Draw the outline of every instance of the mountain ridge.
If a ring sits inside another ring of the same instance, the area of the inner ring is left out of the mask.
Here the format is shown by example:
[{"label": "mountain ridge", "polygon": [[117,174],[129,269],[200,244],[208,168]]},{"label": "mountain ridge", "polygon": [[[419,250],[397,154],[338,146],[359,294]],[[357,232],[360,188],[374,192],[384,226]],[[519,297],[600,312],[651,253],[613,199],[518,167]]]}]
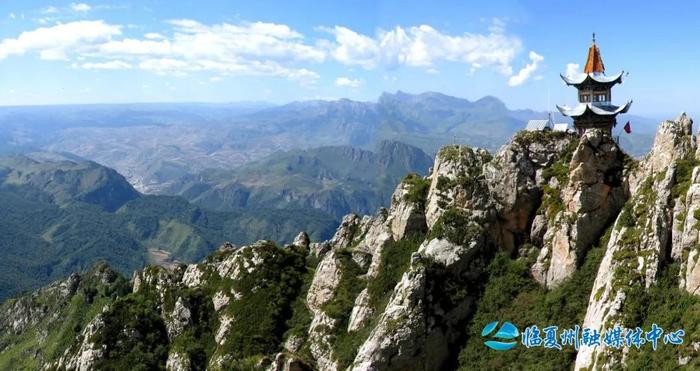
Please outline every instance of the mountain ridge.
[{"label": "mountain ridge", "polygon": [[320,211],[291,209],[283,210],[264,209],[243,211],[238,209],[227,212],[208,211],[193,205],[182,197],[145,195],[138,193],[118,172],[92,162],[52,161],[40,162],[26,157],[0,158],[0,256],[0,299],[17,292],[32,289],[66,274],[86,268],[96,261],[106,260],[122,273],[128,273],[156,260],[164,264],[200,259],[226,240],[242,244],[265,236],[283,242],[292,240],[298,229],[307,227],[315,230],[317,237],[329,235],[335,224],[332,217]]},{"label": "mountain ridge", "polygon": [[[172,271],[154,265],[135,273],[125,288],[123,283],[110,289],[66,290],[76,278],[60,281],[42,290],[0,305],[0,328],[5,328],[0,363],[20,362],[24,353],[37,355],[26,361],[57,368],[140,366],[184,370],[195,368],[289,370],[499,369],[508,364],[540,369],[655,368],[698,367],[700,266],[697,253],[700,170],[697,142],[690,117],[683,115],[660,124],[651,153],[638,162],[624,153],[611,135],[592,129],[580,137],[568,133],[520,132],[496,153],[457,145],[444,146],[438,153],[429,176],[408,175],[394,190],[390,207],[366,216],[347,214],[331,239],[314,242],[302,231],[291,245],[279,246],[267,240],[240,247],[225,244],[198,264],[177,265]],[[586,327],[602,333],[612,326],[648,328],[653,323],[669,331],[684,328],[684,344],[664,344],[654,351],[627,346],[576,349],[564,343],[559,352],[519,345],[506,352],[494,352],[483,345],[482,328],[494,320],[512,322],[523,332],[526,326]],[[62,299],[51,301],[58,313],[68,313],[69,323],[77,323],[56,352],[56,343],[39,339],[34,331],[44,331],[51,340],[64,330],[55,322],[33,314],[44,298],[66,291]],[[104,309],[75,316],[70,303],[81,302],[93,291]],[[84,276],[89,281],[99,268]]]}]

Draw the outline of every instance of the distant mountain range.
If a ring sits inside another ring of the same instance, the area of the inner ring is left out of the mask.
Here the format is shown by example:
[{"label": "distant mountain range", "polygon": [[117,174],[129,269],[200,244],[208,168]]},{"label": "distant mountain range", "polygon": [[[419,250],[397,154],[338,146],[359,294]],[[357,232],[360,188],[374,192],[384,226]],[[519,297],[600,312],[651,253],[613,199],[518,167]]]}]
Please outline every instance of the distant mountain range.
[{"label": "distant mountain range", "polygon": [[[0,299],[19,290],[30,289],[63,275],[86,268],[96,261],[106,260],[126,274],[147,262],[166,263],[175,260],[192,261],[200,258],[222,242],[247,243],[263,237],[286,243],[302,230],[308,231],[314,240],[327,239],[342,215],[351,212],[368,213],[387,205],[393,189],[406,173],[426,174],[436,150],[445,143],[460,142],[494,151],[530,118],[547,117],[542,113],[524,110],[509,111],[500,100],[489,96],[474,102],[437,93],[411,94],[383,94],[377,102],[333,101],[307,101],[278,106],[251,104],[158,104],[15,107],[0,107],[0,153],[24,155],[0,158]],[[628,116],[633,123],[634,135],[620,137],[621,143],[638,156],[651,140],[654,121]]]},{"label": "distant mountain range", "polygon": [[[495,151],[516,131],[523,128],[528,119],[547,117],[546,113],[524,110],[510,110],[494,96],[472,101],[431,92],[416,95],[400,92],[393,94],[385,93],[375,102],[360,102],[343,99],[335,101],[306,101],[277,106],[250,103],[236,104],[147,104],[63,106],[33,107],[0,107],[0,153],[25,153],[35,151],[48,151],[71,154],[109,166],[125,176],[137,190],[147,193],[162,193],[179,188],[184,179],[192,179],[212,170],[233,170],[281,151],[293,151],[328,146],[350,146],[372,151],[381,140],[398,141],[415,146],[432,156],[441,145],[456,142]],[[621,135],[622,146],[633,155],[639,156],[649,149],[656,121],[627,115],[621,119],[633,121],[633,135]]]},{"label": "distant mountain range", "polygon": [[207,209],[220,210],[279,208],[310,208],[322,210],[338,219],[351,212],[370,213],[382,206],[387,206],[394,189],[403,176],[410,172],[425,174],[433,162],[432,158],[416,147],[393,141],[381,141],[375,152],[348,146],[329,146],[303,150],[296,150],[276,153],[233,170],[212,170],[185,179],[169,188],[166,193],[180,195]]}]

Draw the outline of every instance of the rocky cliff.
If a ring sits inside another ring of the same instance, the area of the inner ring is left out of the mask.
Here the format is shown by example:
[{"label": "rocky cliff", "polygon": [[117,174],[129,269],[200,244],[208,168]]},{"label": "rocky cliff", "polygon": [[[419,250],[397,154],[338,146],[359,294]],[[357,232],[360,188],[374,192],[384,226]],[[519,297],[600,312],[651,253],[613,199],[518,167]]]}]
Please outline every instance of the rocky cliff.
[{"label": "rocky cliff", "polygon": [[[463,146],[447,146],[438,152],[431,173],[425,178],[411,173],[395,188],[390,207],[370,216],[346,215],[331,240],[312,242],[303,232],[287,247],[263,240],[247,246],[225,245],[200,263],[167,269],[151,265],[128,280],[102,265],[1,305],[0,310],[0,368],[92,369],[119,368],[169,369],[368,370],[498,369],[516,364],[531,369],[613,369],[621,366],[654,368],[697,367],[700,344],[700,267],[697,257],[700,253],[700,171],[691,119],[684,115],[660,125],[653,150],[638,163],[623,153],[611,136],[592,130],[581,137],[566,133],[520,132],[495,154]],[[523,328],[530,325],[583,326],[601,331],[615,324],[628,327],[658,325],[686,330],[685,344],[648,353],[624,347],[556,351],[518,347],[504,353],[485,348],[480,329],[493,320],[508,320]]]}]

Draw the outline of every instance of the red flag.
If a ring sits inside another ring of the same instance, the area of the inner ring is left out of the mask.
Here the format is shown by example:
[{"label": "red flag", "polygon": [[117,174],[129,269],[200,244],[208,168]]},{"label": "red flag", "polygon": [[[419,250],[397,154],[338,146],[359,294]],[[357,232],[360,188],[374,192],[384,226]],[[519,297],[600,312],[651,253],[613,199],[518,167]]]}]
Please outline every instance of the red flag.
[{"label": "red flag", "polygon": [[629,121],[625,124],[624,129],[624,131],[629,134],[630,132],[631,134],[631,126]]}]

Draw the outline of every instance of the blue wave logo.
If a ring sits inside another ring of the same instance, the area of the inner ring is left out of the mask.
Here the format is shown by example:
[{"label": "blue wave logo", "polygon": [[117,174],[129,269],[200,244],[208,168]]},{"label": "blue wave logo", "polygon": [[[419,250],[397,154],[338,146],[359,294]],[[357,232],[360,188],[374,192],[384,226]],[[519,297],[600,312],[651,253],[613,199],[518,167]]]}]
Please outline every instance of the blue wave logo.
[{"label": "blue wave logo", "polygon": [[[516,326],[509,322],[505,322],[493,336],[495,338],[508,340],[517,338],[519,335],[519,331]],[[499,351],[505,351],[510,349],[517,345],[517,341],[508,342],[492,340],[489,340],[484,343],[489,348]],[[498,320],[487,324],[482,330],[481,335],[483,337],[490,335],[496,328],[499,323]]]}]

